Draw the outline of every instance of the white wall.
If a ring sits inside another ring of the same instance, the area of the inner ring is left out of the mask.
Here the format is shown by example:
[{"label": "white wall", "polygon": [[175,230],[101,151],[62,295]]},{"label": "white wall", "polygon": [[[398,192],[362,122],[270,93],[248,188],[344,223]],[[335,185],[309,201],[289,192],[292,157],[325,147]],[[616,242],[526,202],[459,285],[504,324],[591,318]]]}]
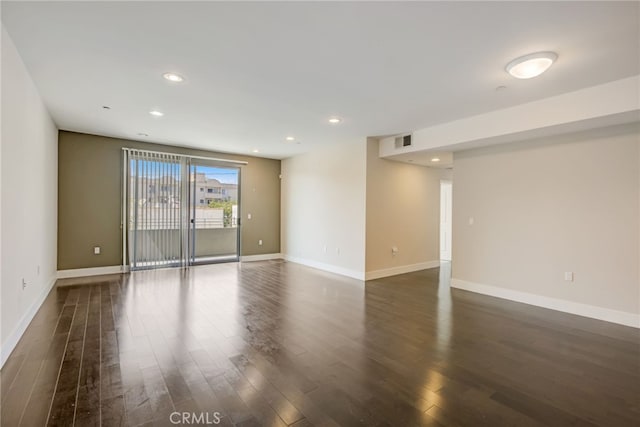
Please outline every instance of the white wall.
[{"label": "white wall", "polygon": [[[370,137],[367,142],[366,223],[366,265],[367,279],[376,278],[439,266],[440,181],[441,170],[383,159],[379,158],[378,140]],[[391,249],[395,245],[399,252],[394,256]]]},{"label": "white wall", "polygon": [[[13,43],[2,27],[1,70],[1,121],[2,125],[1,136],[1,276],[1,362],[5,361],[55,281],[57,250],[57,142],[58,132],[45,107]],[[22,279],[28,284],[23,291]]]},{"label": "white wall", "polygon": [[[605,128],[563,136],[456,153],[454,162],[453,245],[453,282],[455,286],[525,301],[626,324],[636,324],[640,310],[639,234],[640,230],[639,129],[637,124]],[[563,276],[566,271],[575,272],[575,282],[565,282]],[[474,218],[474,225],[469,225],[469,218]]]},{"label": "white wall", "polygon": [[365,263],[365,202],[366,180],[366,143],[364,138],[350,143],[333,144],[303,155],[296,156],[282,161],[281,204],[281,247],[286,259],[360,279],[364,279]]}]

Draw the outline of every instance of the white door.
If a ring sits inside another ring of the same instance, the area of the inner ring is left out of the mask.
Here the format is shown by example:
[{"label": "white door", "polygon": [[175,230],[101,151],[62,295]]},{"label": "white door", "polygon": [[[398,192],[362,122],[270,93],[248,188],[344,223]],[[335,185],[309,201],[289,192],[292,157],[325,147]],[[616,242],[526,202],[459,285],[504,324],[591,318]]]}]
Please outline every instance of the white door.
[{"label": "white door", "polygon": [[452,239],[452,181],[441,181],[440,222],[440,259],[442,260],[451,261],[452,255],[451,245]]}]

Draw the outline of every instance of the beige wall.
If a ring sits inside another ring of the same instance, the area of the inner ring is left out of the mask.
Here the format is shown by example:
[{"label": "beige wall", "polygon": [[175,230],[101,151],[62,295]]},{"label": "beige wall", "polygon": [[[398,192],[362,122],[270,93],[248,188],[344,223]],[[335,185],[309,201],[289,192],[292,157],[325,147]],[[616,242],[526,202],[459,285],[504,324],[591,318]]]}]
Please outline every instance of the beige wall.
[{"label": "beige wall", "polygon": [[[370,137],[367,142],[366,199],[366,271],[370,272],[430,262],[439,261],[440,183],[441,170],[383,159],[379,158],[378,140]],[[391,250],[394,245],[400,250],[394,257]]]},{"label": "beige wall", "polygon": [[[630,313],[640,313],[639,266],[640,133],[637,124],[602,129],[559,137],[461,152],[455,154],[453,198],[453,277],[469,282]],[[565,282],[563,276],[566,271],[575,272],[575,282]],[[474,218],[474,225],[469,225],[469,218]]]},{"label": "beige wall", "polygon": [[1,240],[0,285],[1,363],[5,361],[54,283],[56,275],[56,237],[57,191],[56,187],[57,151],[57,129],[50,117],[12,41],[3,26],[1,40],[1,145]]},{"label": "beige wall", "polygon": [[283,252],[289,260],[324,269],[360,279],[364,279],[365,255],[365,225],[366,145],[364,139],[325,146],[312,152],[287,159],[282,161],[282,240]]},{"label": "beige wall", "polygon": [[[122,147],[134,148],[248,161],[248,165],[242,167],[241,178],[241,206],[243,218],[241,243],[243,255],[280,253],[280,161],[260,158],[210,152],[206,151],[61,131],[59,137],[59,167],[58,182],[59,186],[58,211],[58,270],[120,265],[122,261],[120,219],[121,213]],[[102,246],[102,255],[93,255],[93,246]],[[259,239],[263,239],[263,246],[258,245]],[[251,220],[246,219],[249,212],[252,216]]]}]

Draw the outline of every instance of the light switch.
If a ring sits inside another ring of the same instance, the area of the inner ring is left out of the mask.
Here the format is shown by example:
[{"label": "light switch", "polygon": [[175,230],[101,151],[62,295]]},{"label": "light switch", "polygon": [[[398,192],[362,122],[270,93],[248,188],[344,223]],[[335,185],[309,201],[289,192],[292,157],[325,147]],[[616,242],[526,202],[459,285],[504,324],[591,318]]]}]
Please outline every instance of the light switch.
[{"label": "light switch", "polygon": [[248,213],[247,215],[247,219],[250,220],[252,217],[251,213]]},{"label": "light switch", "polygon": [[94,247],[94,254],[98,255],[99,254],[101,253],[101,248],[99,246],[95,246],[97,247]]}]

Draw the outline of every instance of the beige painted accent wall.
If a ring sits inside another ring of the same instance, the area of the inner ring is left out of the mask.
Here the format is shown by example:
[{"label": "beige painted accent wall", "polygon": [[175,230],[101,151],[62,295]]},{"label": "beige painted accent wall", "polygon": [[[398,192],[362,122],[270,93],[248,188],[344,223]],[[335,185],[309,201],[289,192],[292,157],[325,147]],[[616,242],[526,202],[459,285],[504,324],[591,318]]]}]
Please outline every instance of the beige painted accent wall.
[{"label": "beige painted accent wall", "polygon": [[[280,253],[280,161],[269,159],[220,153],[70,132],[61,131],[59,135],[58,204],[58,270],[120,265],[122,261],[122,244],[120,227],[122,175],[122,148],[125,147],[245,161],[249,164],[241,168],[241,206],[242,212],[241,255],[248,255]],[[93,255],[93,246],[101,246],[103,254]],[[248,212],[252,214],[252,220],[247,219]],[[262,238],[263,246],[257,245]]]},{"label": "beige painted accent wall", "polygon": [[[563,136],[455,153],[453,204],[453,277],[470,282],[631,313],[640,313],[640,229],[640,128],[637,124],[606,128]],[[566,270],[575,273],[575,282],[563,281]],[[474,225],[469,224],[469,218],[474,218]]]},{"label": "beige painted accent wall", "polygon": [[[366,204],[366,271],[369,272],[412,265],[439,260],[440,192],[440,182],[442,170],[388,160],[379,157],[379,141],[374,138],[367,139]],[[399,250],[398,254],[393,257],[391,249],[395,245]]]}]

